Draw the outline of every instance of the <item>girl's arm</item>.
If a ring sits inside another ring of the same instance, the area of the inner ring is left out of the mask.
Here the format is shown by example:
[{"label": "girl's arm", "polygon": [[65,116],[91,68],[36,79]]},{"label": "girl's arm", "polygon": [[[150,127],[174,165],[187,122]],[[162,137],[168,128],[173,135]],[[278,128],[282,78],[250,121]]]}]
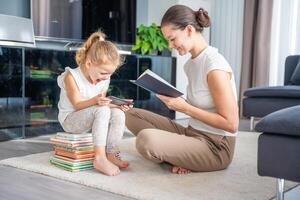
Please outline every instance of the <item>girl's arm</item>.
[{"label": "girl's arm", "polygon": [[163,100],[169,108],[178,111],[182,112],[211,126],[217,128],[233,133],[237,131],[239,122],[238,109],[237,103],[234,96],[230,82],[230,74],[226,72],[219,70],[213,70],[208,75],[208,83],[216,108],[216,113],[209,112],[191,105],[187,103],[184,99],[180,98],[170,98],[163,96],[159,96],[161,100]]},{"label": "girl's arm", "polygon": [[80,94],[79,88],[78,87],[72,75],[68,72],[65,77],[64,81],[65,85],[65,89],[67,93],[67,95],[69,99],[76,111],[96,105],[101,105],[99,106],[108,105],[111,100],[107,98],[102,94],[103,95],[98,95],[92,98],[87,100],[83,100]]}]

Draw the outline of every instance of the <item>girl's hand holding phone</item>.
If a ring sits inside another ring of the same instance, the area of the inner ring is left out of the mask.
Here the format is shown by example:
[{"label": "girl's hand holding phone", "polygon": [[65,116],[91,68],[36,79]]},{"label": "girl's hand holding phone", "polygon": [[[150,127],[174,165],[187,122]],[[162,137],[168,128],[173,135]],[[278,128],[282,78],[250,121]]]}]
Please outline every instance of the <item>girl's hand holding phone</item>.
[{"label": "girl's hand holding phone", "polygon": [[125,112],[131,108],[132,106],[133,108],[133,99],[122,99],[117,97],[111,96],[107,97],[109,98],[113,101],[111,101],[111,105],[109,106],[113,107],[118,108]]},{"label": "girl's hand holding phone", "polygon": [[105,95],[103,94],[99,94],[101,95],[97,95],[96,98],[95,96],[97,104],[100,106],[108,106],[111,102],[112,100],[109,98],[105,97]]},{"label": "girl's hand holding phone", "polygon": [[118,107],[120,108],[118,109],[120,109],[124,112],[125,112],[134,106],[132,105],[122,105]]}]

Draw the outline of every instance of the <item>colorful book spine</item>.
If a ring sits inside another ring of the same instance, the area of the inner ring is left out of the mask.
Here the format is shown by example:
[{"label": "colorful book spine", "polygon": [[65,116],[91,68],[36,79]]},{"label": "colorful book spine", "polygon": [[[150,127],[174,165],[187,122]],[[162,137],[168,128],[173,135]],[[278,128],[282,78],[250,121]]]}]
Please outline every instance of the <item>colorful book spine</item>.
[{"label": "colorful book spine", "polygon": [[54,151],[52,156],[51,154],[50,163],[62,169],[73,172],[81,171],[91,169],[93,168],[93,162],[95,154],[94,151],[91,134],[82,133],[82,135],[78,134],[73,134],[60,132],[50,139],[50,143],[53,144]]}]

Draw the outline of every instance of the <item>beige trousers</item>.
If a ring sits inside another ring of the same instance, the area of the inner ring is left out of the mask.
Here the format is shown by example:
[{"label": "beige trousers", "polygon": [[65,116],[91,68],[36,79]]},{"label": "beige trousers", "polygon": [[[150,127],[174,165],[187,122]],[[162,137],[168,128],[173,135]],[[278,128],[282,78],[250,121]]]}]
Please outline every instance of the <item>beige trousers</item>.
[{"label": "beige trousers", "polygon": [[189,169],[193,171],[205,172],[225,169],[231,162],[233,157],[235,144],[235,137],[225,136],[212,134],[201,132],[189,126],[187,128],[180,125],[168,118],[142,109],[133,108],[125,112],[126,118],[126,126],[136,137],[136,147],[139,153],[145,158],[157,163],[166,162],[172,165]]}]

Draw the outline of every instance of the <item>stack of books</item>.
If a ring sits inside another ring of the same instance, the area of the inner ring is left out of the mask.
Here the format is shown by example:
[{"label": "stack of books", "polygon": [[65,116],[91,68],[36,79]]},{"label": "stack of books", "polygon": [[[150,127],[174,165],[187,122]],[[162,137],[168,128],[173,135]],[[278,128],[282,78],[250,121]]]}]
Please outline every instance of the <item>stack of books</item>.
[{"label": "stack of books", "polygon": [[77,171],[81,171],[93,168],[93,162],[95,154],[94,152],[92,138],[92,134],[88,133],[76,134],[62,132],[58,132],[55,136],[50,139],[50,143],[54,146],[54,151],[50,159],[50,163],[56,166],[66,170],[74,172]]}]

